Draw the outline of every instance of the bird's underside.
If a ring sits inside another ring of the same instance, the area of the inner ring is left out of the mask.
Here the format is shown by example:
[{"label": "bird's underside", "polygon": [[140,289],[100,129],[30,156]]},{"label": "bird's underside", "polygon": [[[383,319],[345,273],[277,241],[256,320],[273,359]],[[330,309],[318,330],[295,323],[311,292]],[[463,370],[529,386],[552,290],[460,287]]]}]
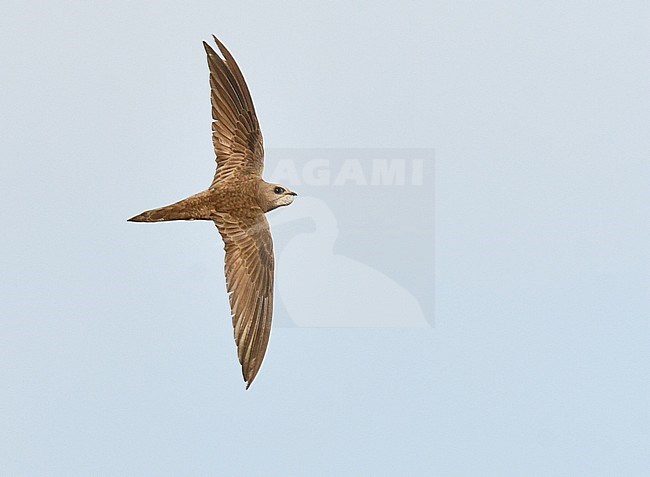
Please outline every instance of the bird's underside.
[{"label": "bird's underside", "polygon": [[135,222],[156,222],[180,220],[213,220],[225,244],[225,272],[235,338],[244,379],[248,388],[257,375],[266,351],[270,334],[273,306],[274,260],[272,237],[265,213],[278,207],[290,204],[296,194],[283,186],[267,183],[262,179],[263,163],[263,140],[251,97],[241,72],[227,49],[214,37],[222,58],[204,41],[210,73],[213,143],[216,155],[217,168],[213,181],[208,189],[168,206],[146,211],[128,220]]}]

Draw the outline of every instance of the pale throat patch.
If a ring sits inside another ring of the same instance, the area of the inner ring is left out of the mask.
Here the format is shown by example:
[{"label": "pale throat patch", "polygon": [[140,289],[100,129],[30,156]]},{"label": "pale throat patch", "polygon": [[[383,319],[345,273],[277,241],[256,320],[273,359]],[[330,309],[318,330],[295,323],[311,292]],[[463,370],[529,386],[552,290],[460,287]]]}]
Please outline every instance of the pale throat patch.
[{"label": "pale throat patch", "polygon": [[278,198],[276,202],[279,206],[283,206],[288,205],[292,203],[294,199],[294,196],[290,195],[283,195],[282,197]]}]

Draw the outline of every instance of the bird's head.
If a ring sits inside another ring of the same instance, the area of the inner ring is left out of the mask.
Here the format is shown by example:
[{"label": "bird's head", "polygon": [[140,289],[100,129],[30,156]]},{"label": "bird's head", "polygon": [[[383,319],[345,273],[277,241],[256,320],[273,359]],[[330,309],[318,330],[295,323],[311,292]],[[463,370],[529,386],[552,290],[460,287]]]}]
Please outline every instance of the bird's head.
[{"label": "bird's head", "polygon": [[282,185],[278,184],[265,183],[262,188],[262,201],[266,207],[265,208],[265,212],[272,210],[279,207],[291,204],[297,194],[286,187]]}]

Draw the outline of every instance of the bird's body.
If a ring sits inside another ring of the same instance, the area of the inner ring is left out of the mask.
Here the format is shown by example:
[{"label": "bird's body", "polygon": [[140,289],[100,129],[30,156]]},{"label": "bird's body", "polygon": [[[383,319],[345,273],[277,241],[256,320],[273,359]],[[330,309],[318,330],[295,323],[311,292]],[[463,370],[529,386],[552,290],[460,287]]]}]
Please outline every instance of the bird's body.
[{"label": "bird's body", "polygon": [[[224,212],[239,215],[247,215],[250,211],[266,213],[284,204],[277,205],[264,191],[271,185],[274,189],[276,184],[270,184],[254,177],[243,176],[216,184],[205,190],[173,204],[144,212],[128,220],[135,222],[154,222],[176,220],[216,220],[218,214]],[[293,197],[290,191],[288,196]]]},{"label": "bird's body", "polygon": [[171,205],[146,211],[128,220],[135,222],[156,222],[176,220],[210,220],[215,223],[225,244],[225,271],[239,360],[247,387],[252,383],[260,368],[267,346],[270,333],[273,303],[274,265],[273,246],[269,226],[264,214],[272,209],[292,203],[296,194],[283,186],[268,183],[262,179],[263,161],[263,142],[251,97],[241,72],[229,52],[215,37],[215,41],[224,58],[219,57],[209,45],[204,43],[209,60],[213,127],[213,141],[217,163],[215,177],[209,188]]}]

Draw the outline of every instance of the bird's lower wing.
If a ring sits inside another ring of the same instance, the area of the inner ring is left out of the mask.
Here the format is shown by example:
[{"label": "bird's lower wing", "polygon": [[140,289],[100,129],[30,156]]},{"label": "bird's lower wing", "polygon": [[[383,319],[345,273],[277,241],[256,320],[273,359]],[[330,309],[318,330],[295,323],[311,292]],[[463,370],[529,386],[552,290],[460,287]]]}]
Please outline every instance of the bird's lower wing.
[{"label": "bird's lower wing", "polygon": [[269,225],[261,210],[245,217],[228,213],[219,213],[214,221],[225,243],[225,272],[234,329],[234,335],[238,350],[238,357],[242,367],[242,372],[248,388],[258,373],[266,351],[270,334],[273,306],[274,262],[273,245]]}]

